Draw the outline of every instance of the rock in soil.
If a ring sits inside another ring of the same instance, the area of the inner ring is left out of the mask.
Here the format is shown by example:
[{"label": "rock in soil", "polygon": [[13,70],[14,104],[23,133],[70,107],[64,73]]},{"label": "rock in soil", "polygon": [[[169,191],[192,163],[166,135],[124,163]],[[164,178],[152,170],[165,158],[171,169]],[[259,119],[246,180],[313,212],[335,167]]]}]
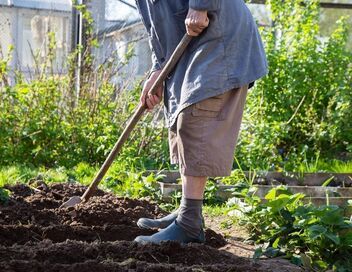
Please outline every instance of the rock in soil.
[{"label": "rock in soil", "polygon": [[132,241],[137,235],[151,235],[154,231],[138,229],[135,222],[141,217],[150,217],[157,218],[167,214],[156,205],[147,201],[121,198],[99,190],[88,202],[80,204],[75,207],[59,209],[60,205],[74,195],[82,195],[86,187],[75,184],[62,183],[36,189],[32,189],[24,185],[18,185],[6,188],[12,192],[8,205],[0,205],[0,271],[72,271],[76,272],[85,271],[195,271],[273,271],[269,269],[264,269],[258,264],[247,258],[239,257],[219,248],[227,244],[226,240],[220,235],[211,230],[206,230],[207,243],[203,245],[196,244],[182,245],[172,242],[167,242],[160,245],[140,245]]}]

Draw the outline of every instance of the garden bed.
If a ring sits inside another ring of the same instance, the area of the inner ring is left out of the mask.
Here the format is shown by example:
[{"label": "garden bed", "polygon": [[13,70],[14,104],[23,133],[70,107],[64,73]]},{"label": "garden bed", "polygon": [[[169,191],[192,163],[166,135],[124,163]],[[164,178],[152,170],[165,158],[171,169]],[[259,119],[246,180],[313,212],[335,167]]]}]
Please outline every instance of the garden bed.
[{"label": "garden bed", "polygon": [[[43,184],[34,189],[21,184],[8,188],[12,193],[7,205],[0,206],[0,271],[140,271],[293,271],[292,267],[282,270],[282,264],[276,268],[273,264],[262,261],[255,263],[250,259],[241,257],[231,254],[231,248],[223,237],[210,229],[206,230],[206,245],[192,244],[185,246],[176,243],[168,242],[161,245],[140,245],[132,241],[136,236],[152,234],[154,232],[138,229],[135,222],[141,217],[159,217],[166,214],[158,206],[147,201],[118,198],[110,194],[100,191],[85,204],[81,204],[74,208],[59,209],[60,205],[70,197],[74,195],[81,195],[86,188],[75,184],[56,184],[49,187]],[[226,250],[220,248],[226,245]]]},{"label": "garden bed", "polygon": [[[249,180],[253,181],[253,184],[257,187],[256,195],[265,200],[265,196],[269,191],[269,190],[278,185],[287,185],[290,190],[294,193],[302,193],[306,196],[305,199],[306,202],[310,201],[314,204],[321,205],[328,203],[340,206],[344,206],[347,205],[348,200],[352,199],[352,174],[344,173],[307,173],[299,175],[298,173],[289,173],[269,172],[263,173],[243,172],[243,175]],[[165,177],[159,183],[162,194],[165,201],[169,201],[175,191],[180,191],[182,187],[179,181],[180,176],[178,171],[164,171],[159,173]],[[220,180],[216,194],[220,199],[227,200],[233,196],[232,190],[237,186],[235,185],[223,185]],[[328,180],[328,186],[321,186]],[[352,214],[352,211],[347,211],[348,215]],[[154,173],[158,173],[157,171],[149,171]]]},{"label": "garden bed", "polygon": [[[352,173],[308,173],[286,172],[262,171],[253,172],[249,171],[244,171],[239,173],[239,176],[244,176],[248,179],[253,181],[254,184],[263,185],[277,185],[281,184],[291,186],[319,186],[323,185],[326,181],[331,179],[328,186],[335,187],[352,188]],[[159,171],[153,170],[145,172],[147,174],[152,173],[156,174],[156,173],[160,174],[164,176],[163,181],[165,183],[175,183],[180,177],[179,171]]]}]

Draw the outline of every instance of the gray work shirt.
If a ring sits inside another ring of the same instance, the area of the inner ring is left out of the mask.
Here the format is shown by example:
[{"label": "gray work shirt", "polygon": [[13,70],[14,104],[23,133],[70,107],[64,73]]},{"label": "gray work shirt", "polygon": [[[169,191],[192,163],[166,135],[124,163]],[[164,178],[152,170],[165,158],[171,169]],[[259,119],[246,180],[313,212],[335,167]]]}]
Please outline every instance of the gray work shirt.
[{"label": "gray work shirt", "polygon": [[172,126],[176,120],[179,113],[185,108],[204,99],[221,94],[232,89],[249,84],[262,77],[267,73],[267,62],[261,39],[255,22],[249,10],[243,0],[136,0],[136,3],[149,36],[152,52],[153,70],[160,69],[169,58],[186,31],[184,22],[189,8],[208,11],[209,25],[199,37],[194,38],[174,70],[165,83],[164,99],[166,123],[168,127]]}]

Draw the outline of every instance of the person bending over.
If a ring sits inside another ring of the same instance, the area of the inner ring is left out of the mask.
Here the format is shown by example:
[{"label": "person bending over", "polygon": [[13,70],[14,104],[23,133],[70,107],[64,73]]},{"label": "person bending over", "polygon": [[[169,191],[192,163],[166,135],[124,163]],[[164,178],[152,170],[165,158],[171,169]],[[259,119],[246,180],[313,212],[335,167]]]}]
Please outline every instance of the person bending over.
[{"label": "person bending over", "polygon": [[[203,198],[207,177],[218,177],[231,175],[235,147],[240,128],[247,91],[256,81],[267,73],[267,62],[261,39],[255,21],[243,0],[135,0],[149,36],[153,65],[149,79],[145,82],[140,101],[152,110],[164,97],[164,109],[166,124],[169,129],[169,142],[171,163],[178,164],[182,182],[182,198],[179,210],[161,219],[140,218],[137,224],[143,228],[161,228],[159,232],[150,236],[139,236],[134,240],[141,243],[158,243],[171,240],[184,243],[205,241],[202,225],[202,210]],[[194,37],[172,73],[154,95],[148,93],[164,65],[186,32]]]}]

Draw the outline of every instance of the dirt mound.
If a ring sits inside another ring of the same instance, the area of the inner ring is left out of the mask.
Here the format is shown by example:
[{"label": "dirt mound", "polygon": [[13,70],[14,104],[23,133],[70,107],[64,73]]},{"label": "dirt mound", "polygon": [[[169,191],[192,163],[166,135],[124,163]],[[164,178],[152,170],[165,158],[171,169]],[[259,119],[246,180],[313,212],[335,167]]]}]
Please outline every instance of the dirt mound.
[{"label": "dirt mound", "polygon": [[136,221],[141,217],[160,217],[167,214],[156,205],[147,201],[119,198],[111,194],[100,191],[86,203],[78,205],[73,208],[60,209],[59,206],[70,197],[74,195],[82,195],[86,188],[76,184],[55,184],[49,187],[43,184],[33,189],[22,184],[7,188],[12,192],[10,202],[5,206],[0,206],[0,271],[132,271],[261,271],[248,259],[237,257],[227,252],[216,249],[226,245],[226,240],[220,235],[211,230],[206,230],[207,245],[192,244],[185,246],[175,243],[165,243],[160,246],[152,245],[139,245],[132,241],[137,235],[151,235],[153,231],[139,229],[136,225]]},{"label": "dirt mound", "polygon": [[1,207],[0,212],[1,216],[0,220],[0,224],[13,225],[26,225],[30,224],[38,226],[67,225],[95,226],[116,225],[135,225],[136,220],[141,217],[157,217],[167,214],[157,206],[146,201],[126,199],[127,198],[118,198],[111,194],[105,193],[99,190],[96,193],[87,203],[80,204],[73,208],[59,209],[60,205],[74,195],[82,195],[86,188],[82,186],[74,184],[56,184],[43,190],[29,188],[26,190],[24,185],[19,185],[7,188],[12,192],[9,206]]}]

